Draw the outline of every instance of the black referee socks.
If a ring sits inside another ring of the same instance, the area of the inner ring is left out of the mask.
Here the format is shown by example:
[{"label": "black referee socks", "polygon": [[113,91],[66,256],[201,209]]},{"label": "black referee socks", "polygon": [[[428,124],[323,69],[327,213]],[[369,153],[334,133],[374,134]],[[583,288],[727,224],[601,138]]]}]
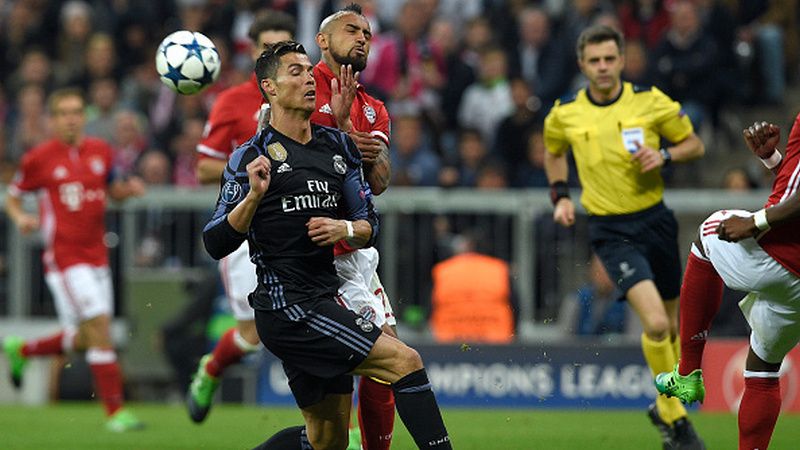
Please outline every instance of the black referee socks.
[{"label": "black referee socks", "polygon": [[305,430],[305,426],[296,426],[281,430],[275,434],[265,442],[254,448],[253,450],[311,450],[312,448],[308,441]]},{"label": "black referee socks", "polygon": [[440,413],[439,408],[424,368],[404,376],[392,385],[395,396],[396,408],[404,424],[420,449],[434,448],[439,449],[452,449],[447,431]]}]

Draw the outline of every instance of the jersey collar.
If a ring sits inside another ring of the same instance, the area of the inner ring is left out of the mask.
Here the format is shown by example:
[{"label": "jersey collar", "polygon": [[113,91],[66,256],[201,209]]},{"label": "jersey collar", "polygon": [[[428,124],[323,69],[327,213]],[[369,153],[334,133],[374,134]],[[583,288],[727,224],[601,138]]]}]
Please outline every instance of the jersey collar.
[{"label": "jersey collar", "polygon": [[624,93],[626,89],[627,82],[621,81],[621,88],[619,94],[614,98],[606,102],[599,102],[592,98],[588,86],[584,90],[586,96],[589,102],[596,106],[603,107],[612,105],[620,99]]}]

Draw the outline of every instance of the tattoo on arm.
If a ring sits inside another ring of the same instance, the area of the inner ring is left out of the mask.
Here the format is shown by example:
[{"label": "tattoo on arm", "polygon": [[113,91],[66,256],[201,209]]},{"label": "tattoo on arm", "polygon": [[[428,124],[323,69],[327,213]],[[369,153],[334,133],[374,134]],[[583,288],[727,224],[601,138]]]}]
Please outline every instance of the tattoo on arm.
[{"label": "tattoo on arm", "polygon": [[388,147],[383,142],[381,145],[381,151],[373,164],[365,165],[367,182],[369,183],[371,189],[375,195],[379,195],[388,187],[391,176],[391,166]]}]

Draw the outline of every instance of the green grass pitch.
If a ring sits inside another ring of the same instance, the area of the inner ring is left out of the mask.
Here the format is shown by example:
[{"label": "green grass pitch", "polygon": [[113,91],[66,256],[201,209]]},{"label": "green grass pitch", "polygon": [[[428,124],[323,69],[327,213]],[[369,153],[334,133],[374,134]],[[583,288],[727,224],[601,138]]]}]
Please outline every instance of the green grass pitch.
[{"label": "green grass pitch", "polygon": [[[250,449],[279,429],[301,423],[301,417],[297,409],[289,408],[216,405],[205,423],[199,426],[191,423],[182,405],[134,404],[130,406],[147,425],[145,430],[123,434],[115,434],[104,430],[101,406],[91,401],[39,407],[0,405],[0,447],[4,450],[92,450],[139,450]],[[644,411],[508,410],[453,409],[445,409],[443,413],[456,449],[530,449],[539,448],[552,450],[593,449],[640,450],[660,448],[658,435],[647,419]],[[710,450],[736,448],[737,433],[735,414],[695,414],[691,417]],[[800,415],[784,415],[779,419],[770,449],[796,449],[800,438]],[[412,449],[416,447],[398,418],[392,449]]]}]

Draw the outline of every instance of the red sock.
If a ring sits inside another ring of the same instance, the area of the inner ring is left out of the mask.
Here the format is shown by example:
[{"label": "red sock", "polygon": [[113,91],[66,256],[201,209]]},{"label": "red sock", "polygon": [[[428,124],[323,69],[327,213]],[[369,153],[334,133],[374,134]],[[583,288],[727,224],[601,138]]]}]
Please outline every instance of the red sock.
[{"label": "red sock", "polygon": [[687,375],[696,369],[700,369],[704,349],[711,323],[719,308],[722,298],[723,282],[709,261],[703,260],[690,252],[680,292],[680,323],[681,357],[679,363],[679,374]]},{"label": "red sock", "polygon": [[90,366],[93,376],[98,396],[103,403],[108,416],[112,415],[123,406],[123,396],[122,375],[120,367],[116,359],[116,353],[112,350],[102,350],[93,348],[87,351],[86,359]]},{"label": "red sock", "polygon": [[390,385],[379,383],[367,377],[361,377],[358,394],[358,416],[362,438],[362,445],[365,450],[388,450],[391,444],[395,414],[394,394]]},{"label": "red sock", "polygon": [[781,408],[780,385],[780,378],[768,378],[746,377],[744,394],[739,409],[738,417],[739,435],[739,450],[746,450],[767,449],[772,434]]},{"label": "red sock", "polygon": [[206,366],[207,373],[215,378],[220,376],[225,368],[241,360],[245,352],[236,345],[234,338],[236,332],[236,328],[231,328],[221,337],[213,351],[213,357]]},{"label": "red sock", "polygon": [[26,341],[21,350],[22,355],[26,357],[38,355],[57,355],[63,353],[63,341],[65,333],[63,332],[56,333],[58,334],[38,339]]}]

